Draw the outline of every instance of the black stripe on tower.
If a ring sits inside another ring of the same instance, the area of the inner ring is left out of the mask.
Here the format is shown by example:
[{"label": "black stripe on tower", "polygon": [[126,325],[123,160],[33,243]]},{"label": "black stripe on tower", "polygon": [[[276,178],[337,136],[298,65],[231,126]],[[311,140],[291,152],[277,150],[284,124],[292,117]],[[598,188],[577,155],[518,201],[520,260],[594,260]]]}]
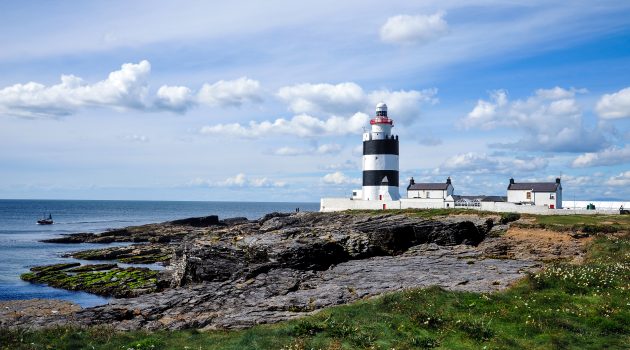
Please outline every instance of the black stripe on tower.
[{"label": "black stripe on tower", "polygon": [[399,143],[397,139],[384,139],[382,140],[371,140],[363,142],[363,155],[384,154],[388,154],[399,155]]},{"label": "black stripe on tower", "polygon": [[[378,186],[385,185],[399,187],[399,171],[395,170],[364,170],[363,173],[363,186]],[[386,176],[387,178],[387,183],[382,182]]]}]

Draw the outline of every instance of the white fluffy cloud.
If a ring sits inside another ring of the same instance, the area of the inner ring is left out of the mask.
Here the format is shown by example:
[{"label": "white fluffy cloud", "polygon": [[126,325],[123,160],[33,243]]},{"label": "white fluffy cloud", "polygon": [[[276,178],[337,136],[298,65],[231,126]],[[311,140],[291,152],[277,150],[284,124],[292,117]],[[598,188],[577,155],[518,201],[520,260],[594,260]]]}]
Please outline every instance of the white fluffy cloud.
[{"label": "white fluffy cloud", "polygon": [[448,174],[456,172],[460,172],[472,174],[488,174],[494,173],[507,174],[515,171],[522,172],[533,172],[545,169],[549,163],[547,159],[538,157],[514,158],[516,159],[492,157],[485,154],[480,154],[470,152],[460,154],[447,158],[438,168],[434,170],[434,174]]},{"label": "white fluffy cloud", "polygon": [[348,118],[333,116],[324,120],[320,119],[304,114],[298,115],[290,119],[279,118],[274,121],[266,121],[260,122],[252,121],[247,125],[242,125],[238,123],[226,124],[220,124],[202,127],[200,131],[203,134],[225,136],[231,136],[249,138],[257,138],[272,135],[290,135],[302,137],[306,137],[355,134],[361,133],[370,118],[365,113],[357,113]]},{"label": "white fluffy cloud", "polygon": [[384,25],[380,28],[380,37],[384,42],[400,44],[421,44],[438,38],[448,33],[448,23],[444,20],[445,12],[439,12],[431,15],[400,15],[388,18]]},{"label": "white fluffy cloud", "polygon": [[186,110],[190,107],[195,104],[195,98],[190,88],[183,86],[170,86],[164,85],[159,88],[156,94],[156,106],[182,112]]},{"label": "white fluffy cloud", "polygon": [[212,106],[240,106],[246,103],[258,103],[262,101],[260,82],[244,77],[238,79],[229,81],[221,80],[213,84],[204,84],[198,94],[198,99],[200,103],[206,104]]},{"label": "white fluffy cloud", "polygon": [[615,146],[610,147],[599,152],[587,153],[580,155],[571,163],[574,168],[613,165],[626,163],[630,163],[630,145],[626,145],[623,149]]},{"label": "white fluffy cloud", "polygon": [[60,83],[48,87],[42,84],[31,82],[24,84],[16,84],[0,90],[0,114],[28,117],[49,117],[69,115],[75,112],[78,108],[86,106],[102,106],[120,108],[145,108],[147,104],[147,97],[148,93],[147,82],[151,67],[148,61],[144,60],[137,64],[127,63],[122,65],[121,69],[110,73],[108,78],[93,84],[87,84],[81,78],[71,75],[62,75]]},{"label": "white fluffy cloud", "polygon": [[274,155],[285,156],[310,155],[320,155],[335,154],[341,152],[342,146],[338,144],[331,143],[329,144],[324,144],[316,147],[306,148],[283,147],[276,149],[273,153]]},{"label": "white fluffy cloud", "polygon": [[324,114],[329,115],[346,115],[360,111],[369,113],[373,113],[373,109],[376,104],[383,101],[387,103],[389,112],[393,119],[404,124],[412,123],[420,115],[420,106],[425,103],[437,103],[437,89],[391,91],[387,90],[377,90],[366,92],[358,84],[351,82],[335,84],[299,84],[280,88],[276,95],[288,105],[289,109],[295,113],[302,113],[314,115]]},{"label": "white fluffy cloud", "polygon": [[527,136],[521,140],[513,144],[496,145],[501,147],[548,151],[568,152],[591,151],[600,148],[606,142],[598,129],[590,130],[584,129],[582,111],[574,97],[578,93],[585,93],[584,89],[565,89],[557,87],[551,89],[540,89],[527,99],[509,100],[508,93],[504,90],[498,90],[491,93],[489,101],[480,99],[472,111],[460,121],[460,125],[466,128],[494,129],[500,127],[508,127],[522,130]]},{"label": "white fluffy cloud", "polygon": [[261,188],[276,187],[285,187],[287,182],[270,180],[266,177],[256,178],[251,178],[243,173],[240,173],[232,177],[229,177],[221,181],[214,181],[198,178],[190,182],[190,185],[197,186],[242,188],[247,187]]},{"label": "white fluffy cloud", "polygon": [[240,106],[245,103],[256,103],[262,100],[262,96],[259,82],[245,77],[229,81],[222,80],[213,84],[204,84],[198,93],[194,94],[190,88],[183,86],[172,86],[164,85],[159,88],[154,96],[150,96],[148,82],[151,70],[151,64],[145,60],[138,63],[124,63],[119,70],[111,72],[106,79],[90,84],[73,75],[62,75],[59,84],[48,86],[34,82],[23,84],[17,84],[0,89],[0,114],[31,118],[64,116],[76,113],[82,107],[108,107],[116,109],[140,109],[150,111],[168,110],[182,112],[199,103],[214,106]]},{"label": "white fluffy cloud", "polygon": [[299,84],[280,88],[277,93],[278,97],[288,104],[289,109],[295,113],[306,113],[315,114],[319,113],[334,114],[352,113],[357,111],[357,107],[365,102],[365,94],[362,88],[354,82],[346,82],[334,85],[332,84]]},{"label": "white fluffy cloud", "polygon": [[611,177],[606,181],[606,184],[612,186],[626,186],[630,185],[630,171],[625,171],[627,172],[620,173],[619,175]]},{"label": "white fluffy cloud", "polygon": [[602,95],[596,106],[596,111],[601,118],[606,119],[613,119],[626,118],[630,117],[630,87],[621,90],[615,93]]},{"label": "white fluffy cloud", "polygon": [[345,185],[350,184],[358,185],[362,184],[360,179],[351,178],[339,171],[336,172],[327,174],[323,176],[322,181],[327,184],[341,185]]}]

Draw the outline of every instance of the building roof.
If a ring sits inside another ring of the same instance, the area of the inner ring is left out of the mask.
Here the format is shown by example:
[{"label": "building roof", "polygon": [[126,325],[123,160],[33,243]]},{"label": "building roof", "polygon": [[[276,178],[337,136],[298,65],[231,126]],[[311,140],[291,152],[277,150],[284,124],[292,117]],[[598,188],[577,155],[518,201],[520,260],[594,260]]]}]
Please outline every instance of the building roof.
[{"label": "building roof", "polygon": [[507,202],[507,197],[503,196],[497,196],[475,195],[477,196],[469,195],[454,195],[452,196],[455,201],[468,201],[489,202]]},{"label": "building roof", "polygon": [[508,190],[527,190],[535,192],[556,192],[561,183],[555,182],[533,182],[531,183],[512,183],[508,186]]},{"label": "building roof", "polygon": [[415,184],[410,184],[407,189],[408,190],[447,190],[449,184],[447,183],[413,183]]}]

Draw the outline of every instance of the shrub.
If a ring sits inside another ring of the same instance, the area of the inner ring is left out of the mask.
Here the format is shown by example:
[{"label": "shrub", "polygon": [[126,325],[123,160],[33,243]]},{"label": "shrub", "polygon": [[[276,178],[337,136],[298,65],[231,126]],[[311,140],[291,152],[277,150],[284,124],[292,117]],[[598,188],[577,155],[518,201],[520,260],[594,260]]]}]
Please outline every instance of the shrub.
[{"label": "shrub", "polygon": [[521,217],[522,216],[518,213],[514,213],[510,212],[511,213],[502,213],[500,220],[500,223],[505,225],[506,224],[510,222],[516,221],[520,219]]}]

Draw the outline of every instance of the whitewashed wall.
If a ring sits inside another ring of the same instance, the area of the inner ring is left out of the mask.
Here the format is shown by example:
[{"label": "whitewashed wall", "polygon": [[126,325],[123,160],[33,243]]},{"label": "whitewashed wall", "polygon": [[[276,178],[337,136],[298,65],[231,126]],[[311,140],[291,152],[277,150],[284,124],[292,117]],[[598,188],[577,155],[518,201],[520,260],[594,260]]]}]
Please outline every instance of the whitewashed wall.
[{"label": "whitewashed wall", "polygon": [[[417,209],[446,208],[446,204],[450,204],[450,208],[453,208],[453,202],[441,201],[425,201],[414,199],[402,199],[398,201],[374,201],[352,200],[348,198],[321,198],[320,211],[325,212],[349,210],[382,210],[384,203],[387,209]],[[630,208],[630,202],[593,202],[598,209],[597,210],[573,209],[550,209],[546,207],[529,205],[517,205],[513,203],[503,202],[481,202],[481,207],[471,207],[468,209],[473,209],[498,212],[515,212],[527,214],[552,215],[570,215],[581,214],[585,215],[600,214],[619,214],[619,208],[616,204],[623,204],[625,208]],[[615,203],[616,208],[610,209],[611,203]],[[585,209],[587,203],[592,203],[583,201]],[[598,208],[596,203],[601,203]],[[610,203],[606,208],[605,203]]]}]

